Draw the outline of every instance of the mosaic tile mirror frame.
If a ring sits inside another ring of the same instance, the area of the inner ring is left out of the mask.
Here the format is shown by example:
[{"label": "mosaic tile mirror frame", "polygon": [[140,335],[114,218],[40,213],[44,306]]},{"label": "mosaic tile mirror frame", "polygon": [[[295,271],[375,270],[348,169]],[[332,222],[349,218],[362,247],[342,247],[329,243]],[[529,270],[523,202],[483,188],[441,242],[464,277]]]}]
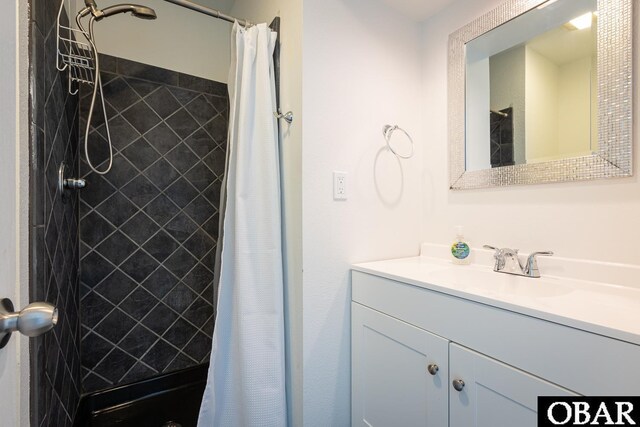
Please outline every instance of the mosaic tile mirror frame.
[{"label": "mosaic tile mirror frame", "polygon": [[632,80],[633,44],[633,0],[597,0],[597,94],[598,148],[589,155],[528,164],[522,164],[477,170],[466,170],[465,147],[465,87],[466,43],[533,9],[555,0],[508,0],[497,8],[478,18],[450,35],[448,49],[448,97],[449,101],[448,122],[450,190],[458,190],[515,185],[561,182],[631,176],[633,172],[633,136],[632,132],[633,92]]}]

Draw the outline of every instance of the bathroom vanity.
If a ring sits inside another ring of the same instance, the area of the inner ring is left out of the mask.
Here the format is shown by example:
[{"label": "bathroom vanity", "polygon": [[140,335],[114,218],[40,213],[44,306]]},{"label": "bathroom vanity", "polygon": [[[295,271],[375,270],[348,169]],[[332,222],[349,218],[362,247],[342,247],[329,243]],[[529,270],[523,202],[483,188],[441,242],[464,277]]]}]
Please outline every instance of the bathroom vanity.
[{"label": "bathroom vanity", "polygon": [[456,266],[444,260],[417,257],[355,265],[352,272],[352,426],[413,426],[490,427],[537,426],[537,396],[602,395],[640,395],[640,289],[629,287],[553,277],[534,279],[495,273],[487,266]]}]

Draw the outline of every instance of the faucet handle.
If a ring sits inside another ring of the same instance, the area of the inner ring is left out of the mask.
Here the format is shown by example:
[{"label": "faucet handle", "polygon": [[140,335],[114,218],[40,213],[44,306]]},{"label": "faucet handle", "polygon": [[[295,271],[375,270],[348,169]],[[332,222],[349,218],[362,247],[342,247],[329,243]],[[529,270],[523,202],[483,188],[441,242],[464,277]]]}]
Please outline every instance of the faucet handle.
[{"label": "faucet handle", "polygon": [[496,251],[496,254],[500,252],[502,250],[499,248],[488,245],[483,245],[483,248],[492,250]]},{"label": "faucet handle", "polygon": [[502,269],[504,267],[505,261],[503,250],[500,248],[495,247],[488,245],[483,245],[483,248],[488,249],[496,251],[495,252],[493,256],[496,261],[494,267],[494,271],[498,271]]},{"label": "faucet handle", "polygon": [[536,255],[545,256],[553,256],[554,254],[554,252],[550,251],[538,251],[530,254],[530,256],[538,256]]},{"label": "faucet handle", "polygon": [[499,248],[493,246],[487,245],[483,245],[483,248],[493,250],[497,251],[496,252],[496,254],[503,253],[512,253],[517,254],[519,250],[519,249]]},{"label": "faucet handle", "polygon": [[537,251],[532,253],[528,256],[527,261],[525,267],[523,271],[525,275],[530,277],[539,278],[540,274],[537,262],[537,256],[551,256],[555,254],[551,251]]},{"label": "faucet handle", "polygon": [[498,261],[504,258],[503,250],[500,248],[495,247],[488,245],[483,245],[483,248],[493,250],[495,251],[494,256],[494,258]]}]

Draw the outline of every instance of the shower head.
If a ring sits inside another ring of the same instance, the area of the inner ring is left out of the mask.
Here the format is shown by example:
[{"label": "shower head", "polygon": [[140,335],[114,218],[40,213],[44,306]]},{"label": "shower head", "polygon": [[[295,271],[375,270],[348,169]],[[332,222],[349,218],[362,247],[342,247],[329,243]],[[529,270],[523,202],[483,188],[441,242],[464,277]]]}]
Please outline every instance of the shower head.
[{"label": "shower head", "polygon": [[98,11],[99,17],[96,17],[96,19],[100,19],[121,13],[125,13],[130,12],[134,16],[143,19],[156,19],[157,16],[154,10],[148,7],[140,5],[132,4],[120,4],[111,6]]},{"label": "shower head", "polygon": [[78,12],[78,18],[82,18],[89,14],[90,14],[98,21],[102,19],[116,14],[129,12],[134,16],[143,19],[156,19],[157,17],[154,10],[145,6],[133,4],[118,4],[99,10],[95,0],[84,0],[86,7]]}]

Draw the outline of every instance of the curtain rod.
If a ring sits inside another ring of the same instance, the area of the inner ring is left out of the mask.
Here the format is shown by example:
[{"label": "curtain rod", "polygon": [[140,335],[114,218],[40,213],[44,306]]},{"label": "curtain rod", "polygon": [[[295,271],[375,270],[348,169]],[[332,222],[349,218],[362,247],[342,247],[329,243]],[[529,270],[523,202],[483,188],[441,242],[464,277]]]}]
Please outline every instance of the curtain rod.
[{"label": "curtain rod", "polygon": [[246,27],[252,24],[248,21],[234,18],[234,17],[225,14],[220,11],[203,6],[186,0],[164,0],[174,4],[180,6],[190,9],[197,12],[233,23],[236,21],[241,25]]}]

